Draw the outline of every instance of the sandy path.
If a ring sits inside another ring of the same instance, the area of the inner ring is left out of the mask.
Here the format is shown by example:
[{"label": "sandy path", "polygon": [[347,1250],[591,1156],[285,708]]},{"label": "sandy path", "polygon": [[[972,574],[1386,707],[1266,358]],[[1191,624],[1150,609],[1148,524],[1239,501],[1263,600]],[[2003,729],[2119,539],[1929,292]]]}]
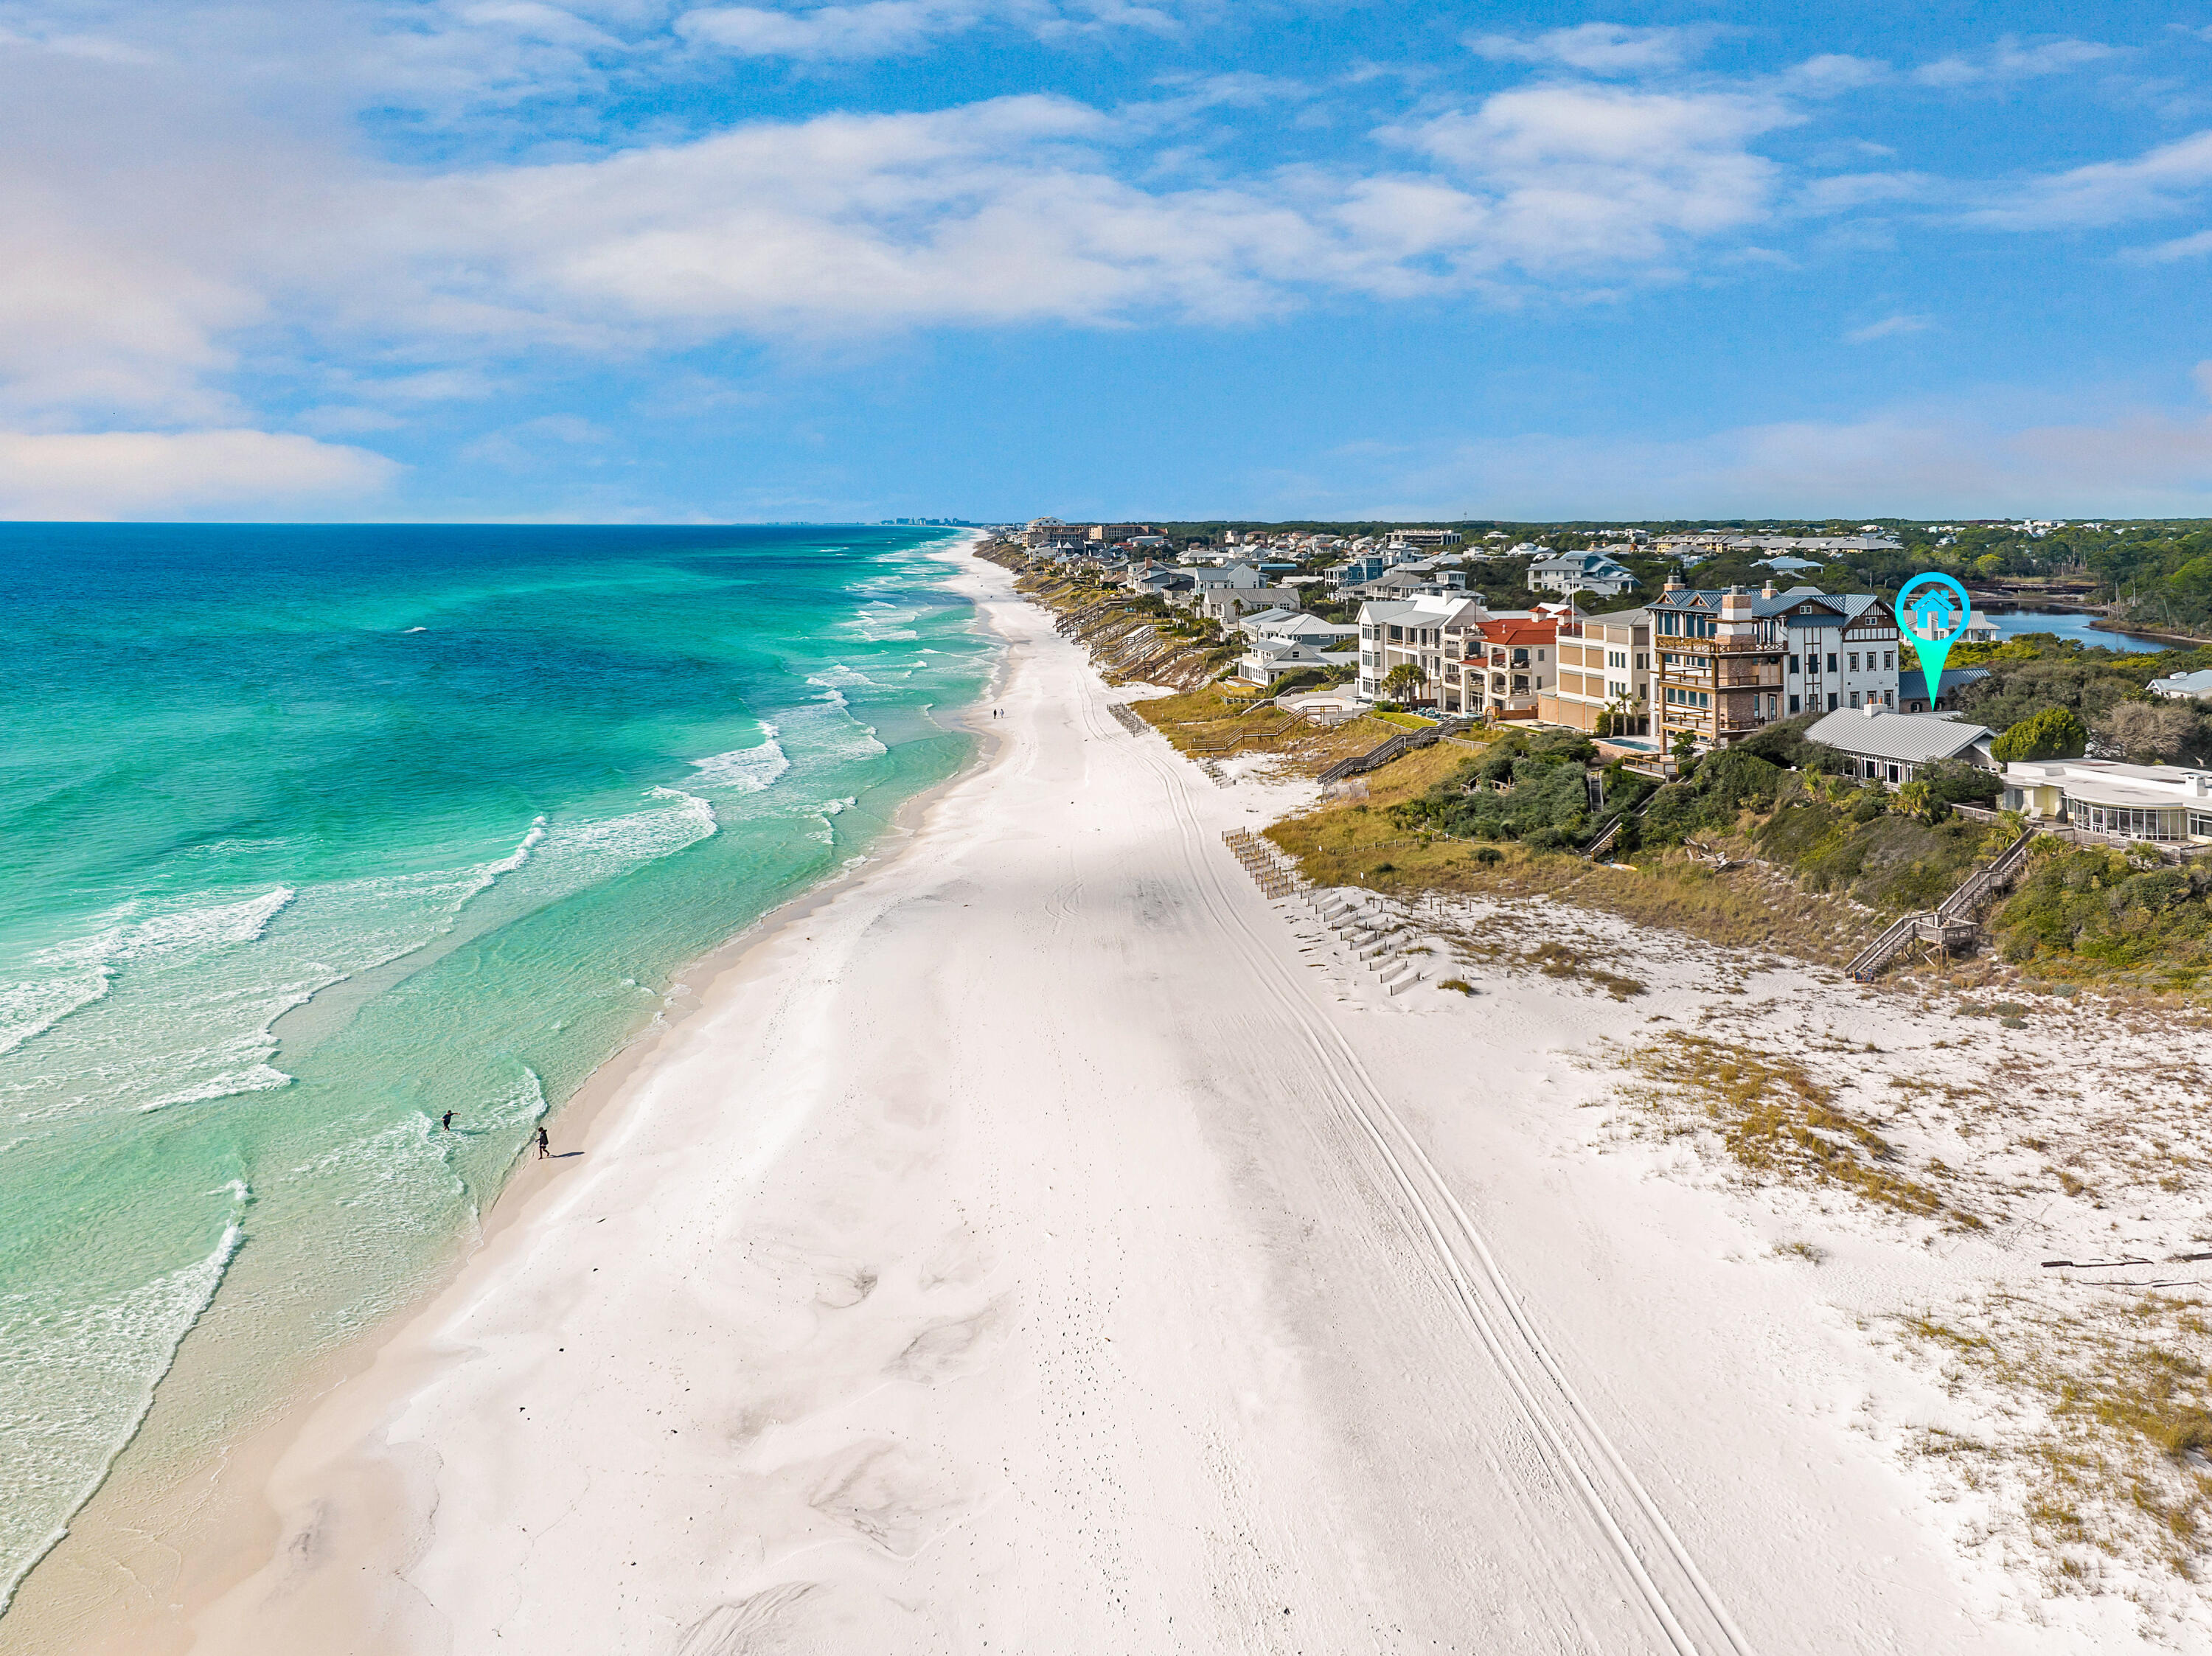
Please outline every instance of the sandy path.
[{"label": "sandy path", "polygon": [[1991,1629],[1881,1459],[1790,1383],[1788,1362],[1829,1336],[1806,1307],[1730,1304],[1717,1261],[1723,1230],[1694,1196],[1558,1156],[1556,1116],[1589,1082],[1558,1062],[1612,1015],[1535,986],[1422,1012],[1374,1004],[1321,969],[1218,844],[1255,805],[1107,718],[1098,682],[994,573],[992,613],[1014,645],[998,761],[946,794],[915,846],[754,952],[670,1040],[546,1202],[312,1422],[271,1486],[287,1539],[270,1565],[199,1617],[203,1651],[708,1653],[1607,1652],[2043,1650],[2029,1629]]}]

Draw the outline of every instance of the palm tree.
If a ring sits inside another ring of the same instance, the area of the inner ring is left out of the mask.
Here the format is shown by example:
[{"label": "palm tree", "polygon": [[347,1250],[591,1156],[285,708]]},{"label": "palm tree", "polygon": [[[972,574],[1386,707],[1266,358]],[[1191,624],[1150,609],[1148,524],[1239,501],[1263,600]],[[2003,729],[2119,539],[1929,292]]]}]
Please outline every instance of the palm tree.
[{"label": "palm tree", "polygon": [[1382,688],[1389,699],[1402,701],[1413,699],[1426,683],[1426,675],[1423,669],[1413,663],[1403,663],[1391,670],[1383,681]]}]

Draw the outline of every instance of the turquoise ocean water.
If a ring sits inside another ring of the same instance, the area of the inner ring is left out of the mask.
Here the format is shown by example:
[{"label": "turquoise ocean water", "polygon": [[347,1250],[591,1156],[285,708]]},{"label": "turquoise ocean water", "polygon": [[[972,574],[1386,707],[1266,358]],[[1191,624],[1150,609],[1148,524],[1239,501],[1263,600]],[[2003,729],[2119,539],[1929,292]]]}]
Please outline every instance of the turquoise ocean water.
[{"label": "turquoise ocean water", "polygon": [[177,1456],[209,1445],[281,1393],[284,1375],[419,1292],[470,1234],[541,1118],[662,1009],[679,969],[779,901],[863,854],[895,804],[955,771],[970,744],[933,716],[975,697],[989,666],[969,604],[948,591],[944,532],[880,529],[237,528],[0,525],[7,735],[0,761],[0,1601],[3,1604],[142,1427]]}]

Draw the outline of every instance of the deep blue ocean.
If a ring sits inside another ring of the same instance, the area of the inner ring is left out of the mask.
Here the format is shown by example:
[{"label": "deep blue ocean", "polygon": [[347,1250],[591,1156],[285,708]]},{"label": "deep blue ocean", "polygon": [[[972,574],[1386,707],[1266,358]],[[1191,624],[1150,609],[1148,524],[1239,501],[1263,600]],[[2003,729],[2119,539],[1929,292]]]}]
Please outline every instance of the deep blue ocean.
[{"label": "deep blue ocean", "polygon": [[419,1292],[456,1256],[536,1129],[600,1062],[662,1015],[682,968],[783,899],[864,855],[896,804],[954,772],[970,744],[938,716],[980,694],[991,649],[947,581],[960,558],[941,530],[96,526],[0,525],[7,734],[0,768],[0,1606],[142,1429],[133,1452],[190,1458],[281,1398],[287,1376]]}]

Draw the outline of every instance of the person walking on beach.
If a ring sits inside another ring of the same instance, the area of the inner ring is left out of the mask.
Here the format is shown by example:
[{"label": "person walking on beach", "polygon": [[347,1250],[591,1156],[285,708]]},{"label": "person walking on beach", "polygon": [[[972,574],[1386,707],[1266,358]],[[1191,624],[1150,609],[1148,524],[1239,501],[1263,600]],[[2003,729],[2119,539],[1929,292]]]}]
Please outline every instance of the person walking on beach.
[{"label": "person walking on beach", "polygon": [[537,1131],[538,1155],[538,1159],[548,1159],[550,1156],[549,1135],[544,1126],[541,1125]]},{"label": "person walking on beach", "polygon": [[443,1130],[450,1131],[454,1113],[453,1110],[447,1110],[442,1117],[441,1126]]}]

